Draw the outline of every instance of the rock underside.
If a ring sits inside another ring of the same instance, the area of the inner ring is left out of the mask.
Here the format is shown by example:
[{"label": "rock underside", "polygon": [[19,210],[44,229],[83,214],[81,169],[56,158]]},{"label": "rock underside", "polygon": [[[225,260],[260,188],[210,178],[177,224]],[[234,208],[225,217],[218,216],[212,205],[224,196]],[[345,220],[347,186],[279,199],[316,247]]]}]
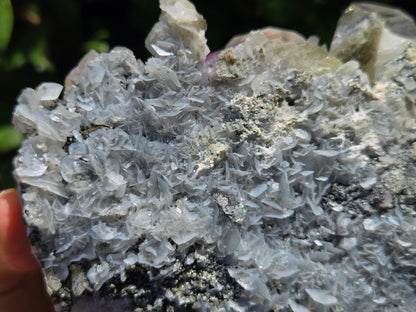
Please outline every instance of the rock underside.
[{"label": "rock underside", "polygon": [[340,20],[329,52],[312,38],[306,39],[297,33],[275,28],[267,28],[234,38],[224,50],[209,54],[205,36],[206,23],[187,0],[160,0],[161,16],[146,40],[146,46],[153,56],[144,63],[125,48],[116,48],[108,53],[89,52],[68,76],[64,86],[46,82],[36,88],[22,90],[14,114],[14,125],[27,136],[15,160],[15,175],[20,187],[25,219],[30,227],[30,239],[44,269],[48,288],[59,311],[412,311],[416,305],[416,26],[412,19],[400,10],[364,3],[352,4]]}]

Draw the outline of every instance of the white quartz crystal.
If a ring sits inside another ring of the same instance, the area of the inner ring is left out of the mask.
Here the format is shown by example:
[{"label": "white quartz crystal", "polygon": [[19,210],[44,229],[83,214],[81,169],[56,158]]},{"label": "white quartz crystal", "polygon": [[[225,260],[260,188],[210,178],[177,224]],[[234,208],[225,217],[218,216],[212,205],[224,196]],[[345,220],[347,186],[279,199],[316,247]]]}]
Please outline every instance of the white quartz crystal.
[{"label": "white quartz crystal", "polygon": [[316,289],[306,288],[305,290],[307,293],[314,301],[323,305],[333,305],[337,303],[338,302],[337,298],[327,293],[329,292],[321,290],[320,289]]},{"label": "white quartz crystal", "polygon": [[38,85],[37,91],[39,98],[42,101],[52,101],[58,99],[59,96],[63,88],[63,86],[59,84],[55,83],[42,83],[39,87]]}]

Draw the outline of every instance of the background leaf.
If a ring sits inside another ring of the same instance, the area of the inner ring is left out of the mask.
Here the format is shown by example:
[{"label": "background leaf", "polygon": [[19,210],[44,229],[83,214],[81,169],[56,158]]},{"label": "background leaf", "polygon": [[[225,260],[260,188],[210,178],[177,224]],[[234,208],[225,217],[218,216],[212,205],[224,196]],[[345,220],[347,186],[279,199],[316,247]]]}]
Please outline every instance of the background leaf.
[{"label": "background leaf", "polygon": [[13,25],[13,12],[11,4],[9,0],[0,0],[0,52],[1,52],[6,49],[11,36]]},{"label": "background leaf", "polygon": [[7,152],[12,150],[18,147],[21,143],[24,137],[25,136],[18,131],[14,129],[12,125],[6,125],[8,126],[4,126],[0,127],[0,152]]}]

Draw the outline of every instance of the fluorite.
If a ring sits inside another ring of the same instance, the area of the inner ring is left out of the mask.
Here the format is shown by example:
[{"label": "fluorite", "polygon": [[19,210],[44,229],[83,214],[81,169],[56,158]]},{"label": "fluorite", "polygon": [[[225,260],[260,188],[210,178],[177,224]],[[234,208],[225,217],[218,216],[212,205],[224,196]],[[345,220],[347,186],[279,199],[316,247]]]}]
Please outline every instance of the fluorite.
[{"label": "fluorite", "polygon": [[20,187],[25,219],[30,228],[30,238],[44,269],[48,288],[59,311],[412,311],[416,305],[416,113],[416,34],[414,21],[398,9],[363,3],[351,5],[340,20],[330,50],[318,45],[315,37],[307,39],[296,33],[275,28],[262,29],[236,38],[223,50],[210,54],[205,39],[206,23],[187,0],[160,0],[161,16],[146,40],[146,46],[153,56],[144,63],[125,48],[116,48],[107,53],[89,52],[68,76],[64,87],[55,83],[44,83],[36,88],[23,90],[14,113],[14,125],[27,136],[15,160],[15,175]]}]

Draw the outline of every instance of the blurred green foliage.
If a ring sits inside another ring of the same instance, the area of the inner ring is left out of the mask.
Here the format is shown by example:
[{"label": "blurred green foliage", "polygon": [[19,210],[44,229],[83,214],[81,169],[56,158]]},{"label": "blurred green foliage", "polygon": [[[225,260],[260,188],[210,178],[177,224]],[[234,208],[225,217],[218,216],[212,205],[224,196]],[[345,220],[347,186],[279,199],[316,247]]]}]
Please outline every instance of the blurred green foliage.
[{"label": "blurred green foliage", "polygon": [[13,24],[13,12],[11,4],[9,0],[0,0],[0,52],[4,50],[7,46],[11,35]]},{"label": "blurred green foliage", "polygon": [[[14,186],[11,163],[22,138],[10,125],[12,111],[17,97],[22,89],[26,87],[34,88],[43,81],[62,82],[68,72],[88,50],[93,49],[104,52],[115,46],[127,46],[140,58],[144,61],[150,54],[144,49],[144,39],[159,16],[158,0],[8,0],[0,0],[0,104],[1,108],[0,121],[0,189]],[[211,50],[219,50],[234,35],[271,25],[295,30],[307,36],[318,35],[321,39],[321,43],[329,43],[340,15],[351,1],[345,0],[240,0],[194,0],[197,9],[206,18],[208,26],[207,37]],[[400,7],[414,15],[413,0],[381,0],[380,2]]]},{"label": "blurred green foliage", "polygon": [[14,129],[12,125],[6,125],[0,127],[0,152],[6,152],[11,151],[19,147],[20,144],[24,137],[24,135],[20,133],[20,132]]}]

